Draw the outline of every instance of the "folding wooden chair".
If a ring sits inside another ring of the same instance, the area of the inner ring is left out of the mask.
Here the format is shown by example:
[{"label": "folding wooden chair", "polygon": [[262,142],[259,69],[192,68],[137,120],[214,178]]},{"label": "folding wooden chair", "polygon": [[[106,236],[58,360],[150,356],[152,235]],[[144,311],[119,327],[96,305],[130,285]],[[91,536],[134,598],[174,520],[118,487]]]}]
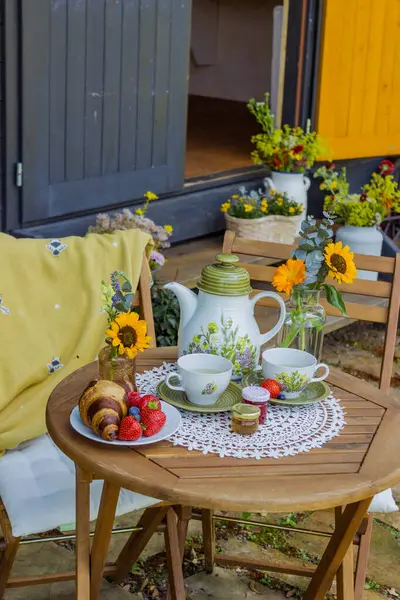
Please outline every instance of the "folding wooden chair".
[{"label": "folding wooden chair", "polygon": [[[35,537],[29,536],[28,538],[14,537],[10,520],[3,502],[0,497],[0,524],[3,537],[0,541],[0,598],[3,597],[4,590],[8,588],[66,581],[75,578],[75,571],[64,572],[10,579],[9,577],[19,546],[27,543],[44,542],[73,539],[76,535],[53,535],[49,537]],[[144,253],[138,288],[132,305],[139,307],[141,315],[148,323],[148,333],[152,338],[151,346],[155,347],[155,335],[151,296],[150,276],[147,258]],[[115,529],[113,533],[141,532],[144,525],[139,523],[137,527]],[[116,567],[107,566],[105,572],[109,574],[116,572]]]},{"label": "folding wooden chair", "polygon": [[[392,282],[381,281],[357,280],[352,284],[343,284],[337,287],[346,295],[346,306],[348,317],[352,319],[387,324],[379,384],[379,388],[385,394],[390,392],[391,379],[396,340],[400,300],[400,254],[393,258],[360,255],[354,255],[357,268],[385,274],[391,276]],[[362,600],[369,554],[373,518],[372,514],[367,514],[354,541],[354,545],[358,546],[358,552],[355,573],[353,573],[353,547],[349,552],[337,576],[338,590],[338,600],[353,597],[352,593],[346,596],[346,587],[354,582],[354,595],[355,600]],[[295,246],[257,241],[237,237],[233,232],[226,231],[222,252],[271,259],[278,264],[288,259]],[[225,518],[203,510],[203,523],[206,571],[211,572],[215,563],[219,563],[219,556],[215,554],[215,544],[214,523],[216,519]],[[265,283],[271,283],[276,267],[241,263],[249,272],[254,288]],[[267,571],[270,566],[274,572],[294,573],[293,568],[287,565],[280,567],[266,563],[259,567]],[[322,299],[327,315],[340,316],[340,312]],[[360,296],[383,299],[377,304],[368,304],[360,302]],[[276,307],[272,298],[266,298],[257,303],[262,306]],[[275,524],[256,523],[257,526],[275,528]],[[335,512],[337,518],[342,508],[338,507]],[[261,290],[254,289],[254,294]],[[351,302],[347,299],[351,294]],[[294,529],[288,526],[287,530]],[[282,294],[283,298],[288,299]]]}]

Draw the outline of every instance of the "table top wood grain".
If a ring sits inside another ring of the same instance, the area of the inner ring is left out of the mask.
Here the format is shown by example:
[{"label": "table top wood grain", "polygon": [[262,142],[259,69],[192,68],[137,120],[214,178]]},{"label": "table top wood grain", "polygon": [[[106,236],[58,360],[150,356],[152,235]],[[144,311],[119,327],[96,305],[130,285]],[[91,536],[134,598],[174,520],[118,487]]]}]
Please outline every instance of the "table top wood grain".
[{"label": "table top wood grain", "polygon": [[[83,469],[118,486],[176,504],[236,511],[263,511],[284,512],[319,509],[342,505],[369,497],[400,481],[400,410],[391,399],[369,384],[338,371],[333,371],[328,380],[332,390],[343,406],[346,414],[346,424],[340,434],[324,446],[295,456],[276,459],[249,459],[221,458],[214,454],[204,455],[200,452],[188,450],[165,441],[142,447],[113,447],[84,438],[72,429],[69,422],[70,413],[88,382],[97,377],[97,363],[92,363],[66,377],[53,391],[47,406],[47,424],[50,435],[59,448]],[[176,361],[176,348],[156,348],[147,350],[137,361],[138,373],[168,361]]]}]

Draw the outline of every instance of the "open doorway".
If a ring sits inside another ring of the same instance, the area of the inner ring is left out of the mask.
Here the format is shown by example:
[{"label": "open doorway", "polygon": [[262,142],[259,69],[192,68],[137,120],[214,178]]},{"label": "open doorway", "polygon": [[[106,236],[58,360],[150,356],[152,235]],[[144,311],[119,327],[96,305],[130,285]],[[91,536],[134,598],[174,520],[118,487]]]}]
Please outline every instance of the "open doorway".
[{"label": "open doorway", "polygon": [[271,92],[273,61],[273,48],[277,48],[277,38],[274,34],[274,8],[282,4],[277,0],[193,0],[191,54],[188,109],[187,147],[185,177],[190,178],[243,168],[252,164],[250,154],[252,149],[251,138],[258,130],[258,126],[246,106],[249,99],[253,97],[262,101],[265,92]]}]

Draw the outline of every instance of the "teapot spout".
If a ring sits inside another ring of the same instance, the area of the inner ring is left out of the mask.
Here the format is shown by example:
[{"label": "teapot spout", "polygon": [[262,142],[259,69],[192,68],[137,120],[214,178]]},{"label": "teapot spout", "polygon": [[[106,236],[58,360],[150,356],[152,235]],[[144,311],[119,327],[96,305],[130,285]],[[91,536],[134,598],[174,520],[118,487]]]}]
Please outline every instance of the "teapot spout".
[{"label": "teapot spout", "polygon": [[172,291],[176,296],[179,302],[181,314],[180,328],[185,327],[186,325],[191,319],[194,314],[197,307],[198,297],[193,291],[179,283],[175,282],[170,282],[163,287]]}]

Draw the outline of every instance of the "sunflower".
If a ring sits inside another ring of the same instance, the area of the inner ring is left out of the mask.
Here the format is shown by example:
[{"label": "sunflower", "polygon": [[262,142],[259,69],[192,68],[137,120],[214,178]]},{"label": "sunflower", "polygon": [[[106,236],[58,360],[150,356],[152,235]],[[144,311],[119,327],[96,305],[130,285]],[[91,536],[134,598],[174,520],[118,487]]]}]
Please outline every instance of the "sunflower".
[{"label": "sunflower", "polygon": [[117,347],[120,355],[126,354],[131,359],[135,358],[138,353],[149,347],[150,337],[146,335],[147,327],[147,323],[143,320],[139,320],[139,315],[135,312],[119,314],[110,325],[110,329],[106,330],[106,334],[111,340],[112,346]]},{"label": "sunflower", "polygon": [[325,251],[325,260],[329,270],[329,276],[335,279],[339,283],[345,282],[346,283],[352,283],[358,274],[354,262],[352,252],[347,244],[344,248],[341,242],[332,243],[327,244]]},{"label": "sunflower", "polygon": [[306,269],[305,264],[302,260],[296,259],[288,259],[286,263],[277,268],[272,282],[273,286],[280,292],[284,292],[289,295],[294,285],[297,285],[302,283],[306,277]]}]

